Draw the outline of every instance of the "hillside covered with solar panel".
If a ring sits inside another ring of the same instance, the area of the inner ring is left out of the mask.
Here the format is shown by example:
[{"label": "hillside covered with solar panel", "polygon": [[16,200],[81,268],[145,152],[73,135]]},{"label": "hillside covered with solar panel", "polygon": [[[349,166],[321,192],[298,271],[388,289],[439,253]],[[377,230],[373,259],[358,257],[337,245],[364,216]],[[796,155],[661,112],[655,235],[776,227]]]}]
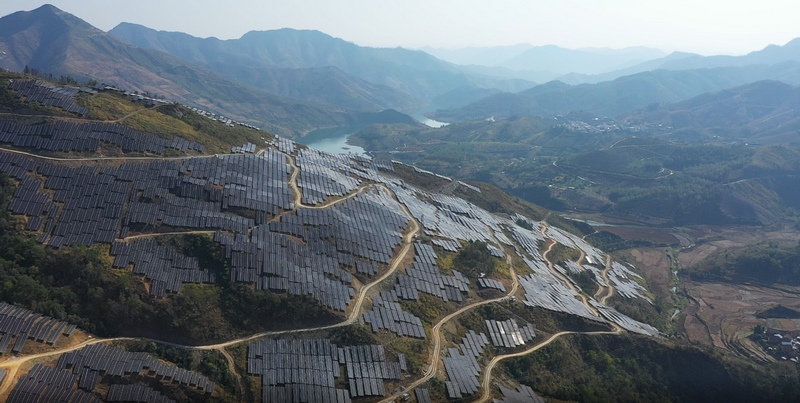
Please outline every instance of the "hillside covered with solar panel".
[{"label": "hillside covered with solar panel", "polygon": [[[166,401],[367,402],[406,398],[418,401],[540,399],[531,387],[492,375],[493,366],[564,332],[656,340],[663,336],[638,313],[654,308],[654,298],[633,266],[614,260],[576,234],[553,224],[543,209],[514,201],[494,188],[465,183],[394,162],[349,154],[327,154],[220,116],[108,86],[72,87],[4,73],[0,82],[0,178],[2,189],[0,302],[0,399],[7,401]],[[587,276],[594,288],[584,287]]]}]

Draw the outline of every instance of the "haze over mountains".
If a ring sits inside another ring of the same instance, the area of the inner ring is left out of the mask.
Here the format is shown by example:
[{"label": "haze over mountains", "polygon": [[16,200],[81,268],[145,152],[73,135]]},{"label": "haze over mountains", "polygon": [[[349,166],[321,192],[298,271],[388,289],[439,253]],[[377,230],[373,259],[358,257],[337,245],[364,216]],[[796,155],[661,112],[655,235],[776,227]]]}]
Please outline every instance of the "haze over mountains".
[{"label": "haze over mountains", "polygon": [[538,46],[520,44],[509,46],[475,48],[477,47],[452,50],[429,48],[421,49],[441,59],[460,65],[466,65],[479,72],[481,66],[488,67],[481,70],[504,76],[508,75],[532,78],[540,82],[553,80],[568,74],[595,75],[634,66],[642,62],[663,57],[665,53],[656,49],[641,47],[618,49],[565,49],[554,45]]},{"label": "haze over mountains", "polygon": [[375,115],[365,115],[389,109],[407,113],[434,112],[439,120],[454,121],[524,115],[555,115],[578,111],[605,116],[626,114],[655,103],[678,102],[706,93],[763,80],[776,80],[795,85],[800,83],[800,39],[781,46],[770,46],[743,56],[704,56],[677,52],[667,55],[657,49],[643,48],[570,50],[552,46],[521,45],[448,51],[427,48],[427,53],[417,50],[362,47],[320,32],[288,29],[250,32],[238,39],[197,38],[183,33],[158,31],[136,24],[122,23],[106,34],[81,20],[50,5],[28,12],[16,12],[0,20],[0,67],[20,72],[25,66],[47,73],[101,81],[203,107],[293,137],[318,128],[382,121]]},{"label": "haze over mountains", "polygon": [[676,102],[705,93],[762,80],[778,80],[795,85],[800,83],[800,62],[788,61],[773,65],[758,64],[739,67],[721,67],[710,69],[670,70],[657,70],[634,74],[595,84],[569,85],[556,80],[518,93],[498,93],[481,99],[465,106],[437,112],[435,116],[440,120],[457,121],[486,118],[492,116],[499,117],[523,115],[555,115],[578,111],[604,116],[615,116],[633,111],[653,103],[665,103]]},{"label": "haze over mountains", "polygon": [[[385,99],[375,106],[392,106],[409,109],[411,96],[419,103],[463,86],[497,86],[506,90],[525,89],[533,83],[483,78],[466,74],[455,66],[435,58],[423,52],[397,48],[393,49],[361,47],[319,32],[288,29],[249,32],[239,39],[222,41],[214,38],[201,39],[178,33],[160,32],[138,25],[123,23],[111,30],[109,34],[134,45],[168,53],[218,72],[275,92],[282,91],[280,83],[262,79],[276,69],[293,69],[297,75],[320,75],[335,82],[343,80],[342,88],[329,91],[358,92],[358,85],[365,86],[360,92],[381,94]],[[319,96],[311,93],[329,93],[327,88],[310,88],[302,96]],[[287,81],[283,86],[288,87],[298,81]],[[354,84],[357,88],[346,88]]]}]

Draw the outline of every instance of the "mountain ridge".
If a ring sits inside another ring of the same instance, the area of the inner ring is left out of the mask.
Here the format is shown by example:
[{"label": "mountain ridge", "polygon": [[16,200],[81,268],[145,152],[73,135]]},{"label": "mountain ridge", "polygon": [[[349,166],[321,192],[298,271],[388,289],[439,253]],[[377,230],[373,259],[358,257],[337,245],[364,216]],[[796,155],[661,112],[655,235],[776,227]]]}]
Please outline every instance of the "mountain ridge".
[{"label": "mountain ridge", "polygon": [[633,111],[653,103],[668,103],[681,101],[704,93],[767,79],[779,79],[791,84],[800,84],[800,62],[785,62],[772,66],[723,67],[712,69],[682,70],[657,70],[635,74],[600,83],[571,85],[558,81],[543,84],[515,94],[503,93],[492,95],[457,109],[441,110],[433,114],[437,119],[446,121],[480,119],[492,116],[539,115],[548,116],[581,111],[602,116],[614,116]]},{"label": "mountain ridge", "polygon": [[56,76],[63,75],[82,80],[93,79],[134,91],[167,97],[176,101],[194,105],[232,117],[237,120],[264,127],[290,137],[321,127],[355,124],[356,117],[345,109],[288,98],[251,88],[165,53],[136,47],[122,42],[80,19],[53,6],[43,6],[30,12],[18,12],[0,19],[0,50],[7,52],[7,57],[0,59],[0,67],[21,72],[25,66]]},{"label": "mountain ridge", "polygon": [[202,39],[181,34],[154,30],[137,24],[121,23],[109,32],[119,39],[138,46],[162,50],[186,60],[199,63],[219,73],[230,73],[234,66],[261,69],[284,68],[288,69],[334,67],[355,78],[400,91],[422,102],[465,85],[483,87],[498,85],[519,89],[520,85],[512,80],[485,78],[469,76],[455,66],[421,51],[398,48],[378,48],[362,47],[315,30],[298,30],[286,28],[268,31],[250,31],[238,39],[222,40],[211,38]]}]

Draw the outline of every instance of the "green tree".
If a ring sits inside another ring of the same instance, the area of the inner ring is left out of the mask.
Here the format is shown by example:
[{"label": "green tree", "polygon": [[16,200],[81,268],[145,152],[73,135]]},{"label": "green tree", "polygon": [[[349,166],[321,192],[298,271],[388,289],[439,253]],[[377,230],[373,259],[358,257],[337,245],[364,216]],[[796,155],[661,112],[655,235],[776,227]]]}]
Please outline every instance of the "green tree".
[{"label": "green tree", "polygon": [[493,273],[496,263],[495,259],[489,251],[485,242],[479,241],[471,241],[460,250],[453,260],[454,268],[469,277],[477,277],[482,273],[489,275]]}]

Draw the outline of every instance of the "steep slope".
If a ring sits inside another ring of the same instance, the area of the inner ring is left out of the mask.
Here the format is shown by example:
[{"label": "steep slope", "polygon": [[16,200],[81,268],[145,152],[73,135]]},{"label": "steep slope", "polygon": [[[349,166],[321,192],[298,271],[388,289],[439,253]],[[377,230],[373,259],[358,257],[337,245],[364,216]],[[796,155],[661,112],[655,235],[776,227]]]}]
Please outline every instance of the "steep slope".
[{"label": "steep slope", "polygon": [[192,62],[198,63],[224,75],[237,78],[241,68],[258,69],[298,69],[335,67],[348,75],[373,84],[392,88],[423,101],[465,85],[482,87],[509,84],[500,80],[466,75],[455,66],[437,59],[423,52],[397,48],[393,49],[361,47],[317,31],[285,29],[269,31],[251,31],[238,39],[221,41],[215,38],[202,39],[179,33],[157,31],[138,25],[122,23],[109,32],[121,40],[141,47],[163,51]]},{"label": "steep slope", "polygon": [[598,115],[614,116],[632,111],[654,103],[678,102],[704,93],[766,79],[778,79],[791,83],[800,83],[800,62],[786,62],[775,66],[754,66],[676,71],[660,70],[636,74],[597,84],[584,84],[572,86],[559,82],[546,83],[516,94],[504,93],[493,95],[458,109],[438,111],[435,115],[438,120],[453,121],[483,118],[491,116],[544,115],[564,114],[575,111],[582,111]]},{"label": "steep slope", "polygon": [[139,48],[123,43],[76,17],[47,4],[31,12],[17,12],[0,19],[0,49],[8,55],[0,61],[0,67],[21,72],[25,66],[56,77],[64,75],[83,80],[94,79],[130,90],[145,92],[208,109],[288,135],[309,130],[316,127],[345,124],[354,119],[342,111],[301,102],[254,90],[164,53]]}]

